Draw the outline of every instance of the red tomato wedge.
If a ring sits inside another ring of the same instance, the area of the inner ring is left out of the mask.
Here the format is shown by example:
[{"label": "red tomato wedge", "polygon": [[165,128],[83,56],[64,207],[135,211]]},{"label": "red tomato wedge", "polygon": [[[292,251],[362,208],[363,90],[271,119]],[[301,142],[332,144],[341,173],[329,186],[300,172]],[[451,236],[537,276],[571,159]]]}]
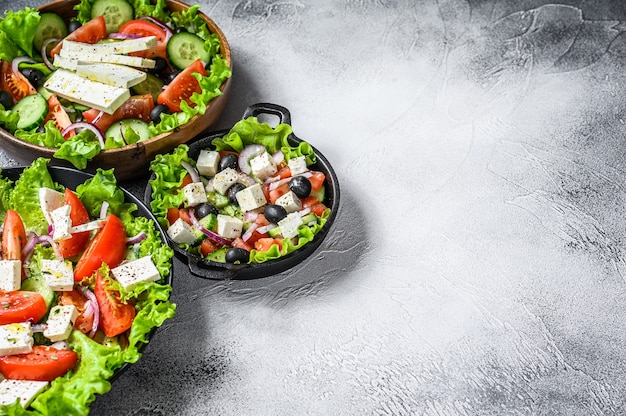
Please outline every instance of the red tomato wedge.
[{"label": "red tomato wedge", "polygon": [[132,53],[129,55],[140,56],[146,58],[150,58],[161,57],[167,60],[167,55],[166,51],[167,41],[166,42],[167,35],[166,31],[157,25],[149,21],[141,19],[137,19],[126,22],[119,28],[118,33],[125,34],[129,34],[143,36],[155,36],[157,40],[157,44],[148,50]]},{"label": "red tomato wedge", "polygon": [[[93,44],[107,37],[105,20],[103,16],[99,16],[87,22],[76,30],[68,35],[62,40],[68,40],[91,44]],[[61,50],[63,41],[61,41],[50,51],[50,56],[53,57]]]},{"label": "red tomato wedge", "polygon": [[[72,226],[80,225],[89,222],[89,215],[87,210],[83,204],[72,190],[65,188],[64,205],[68,205],[71,207],[70,214],[70,218],[72,222]],[[84,232],[75,233],[68,239],[60,241],[58,244],[60,251],[64,258],[67,258],[75,256],[81,253],[84,249],[89,239],[90,234],[89,230]]]},{"label": "red tomato wedge", "polygon": [[0,371],[6,379],[24,380],[51,381],[65,374],[76,365],[78,358],[77,353],[71,350],[61,350],[48,346],[35,345],[30,353],[25,354],[11,355],[0,357]]},{"label": "red tomato wedge", "polygon": [[284,183],[275,189],[269,191],[269,199],[270,203],[274,204],[278,198],[287,193],[290,191],[288,183]]},{"label": "red tomato wedge", "polygon": [[326,205],[320,202],[317,197],[311,195],[301,200],[302,202],[303,208],[309,208],[312,212],[318,216],[321,216],[326,209],[327,209]]},{"label": "red tomato wedge", "polygon": [[221,246],[210,239],[208,238],[207,238],[202,241],[200,248],[200,251],[202,255],[202,256],[206,257],[209,254],[219,249]]},{"label": "red tomato wedge", "polygon": [[74,324],[74,327],[86,335],[93,329],[94,315],[92,314],[87,318],[84,313],[86,309],[88,300],[82,293],[77,290],[67,291],[59,292],[59,304],[64,305],[74,305],[78,311],[79,314]]},{"label": "red tomato wedge", "polygon": [[85,278],[90,276],[105,263],[111,268],[118,266],[124,258],[126,247],[126,233],[123,224],[119,218],[113,214],[109,214],[106,220],[106,224],[98,231],[93,239],[88,244],[86,249],[81,256],[74,270],[74,281],[78,282]]},{"label": "red tomato wedge", "polygon": [[0,325],[23,322],[30,320],[37,323],[47,312],[47,307],[43,298],[38,292],[22,291],[10,291],[12,292],[0,291]]},{"label": "red tomato wedge", "polygon": [[320,190],[324,183],[325,177],[324,173],[317,171],[311,171],[312,175],[312,176],[308,178],[311,184],[312,191],[313,190]]},{"label": "red tomato wedge", "polygon": [[120,120],[127,118],[137,118],[150,123],[150,113],[154,106],[154,100],[150,94],[132,96],[127,100],[112,114],[102,113],[96,109],[91,109],[83,112],[83,116],[87,122],[90,122],[104,132],[112,124]]},{"label": "red tomato wedge", "polygon": [[8,210],[6,214],[2,234],[2,258],[6,260],[22,260],[22,251],[27,239],[24,224],[19,214],[13,210]]},{"label": "red tomato wedge", "polygon": [[194,92],[201,93],[201,87],[197,80],[192,74],[194,72],[206,77],[206,72],[204,66],[200,60],[196,60],[176,76],[166,87],[160,94],[157,99],[158,104],[165,104],[172,113],[181,111],[180,105],[182,101],[186,101],[192,108],[195,104],[188,100]]},{"label": "red tomato wedge", "polygon": [[0,67],[0,89],[4,90],[10,93],[15,103],[26,96],[37,93],[37,91],[21,72],[15,73],[12,69],[11,63],[3,60]]},{"label": "red tomato wedge", "polygon": [[107,290],[104,276],[99,271],[97,274],[94,292],[100,309],[100,327],[107,337],[112,337],[121,334],[130,328],[135,316],[135,309],[133,305],[124,303],[119,300],[119,295],[116,291]]},{"label": "red tomato wedge", "polygon": [[254,245],[254,247],[257,251],[264,252],[269,251],[272,245],[278,245],[279,250],[282,250],[282,244],[281,240],[269,237],[267,238],[261,238],[256,241]]},{"label": "red tomato wedge", "polygon": [[[48,100],[48,113],[43,123],[45,125],[48,121],[53,120],[56,127],[61,132],[72,123],[67,113],[61,104],[56,95],[51,95]],[[70,130],[66,135],[66,139],[75,135],[74,130]]]}]

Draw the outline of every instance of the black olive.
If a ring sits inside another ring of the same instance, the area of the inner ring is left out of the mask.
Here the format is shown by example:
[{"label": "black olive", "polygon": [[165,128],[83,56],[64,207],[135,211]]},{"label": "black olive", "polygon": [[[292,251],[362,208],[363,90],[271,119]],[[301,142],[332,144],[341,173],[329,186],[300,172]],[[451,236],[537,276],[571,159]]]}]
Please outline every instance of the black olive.
[{"label": "black olive", "polygon": [[150,73],[151,72],[155,74],[159,74],[163,72],[168,66],[167,62],[164,58],[160,57],[155,57],[152,59],[156,62],[154,68],[150,69]]},{"label": "black olive", "polygon": [[13,104],[12,96],[11,95],[8,91],[4,90],[0,90],[0,103],[4,108],[6,110],[11,108]]},{"label": "black olive", "polygon": [[70,33],[73,32],[82,26],[80,22],[75,20],[71,21],[70,21],[68,25],[68,30]]},{"label": "black olive", "polygon": [[289,185],[290,190],[299,198],[305,198],[309,196],[312,188],[311,181],[310,183],[309,179],[303,176],[295,176],[290,180]]},{"label": "black olive", "polygon": [[161,120],[161,114],[170,114],[170,111],[168,107],[164,104],[159,104],[154,106],[152,110],[150,112],[150,119],[156,124],[158,124]]},{"label": "black olive", "polygon": [[37,133],[45,133],[46,131],[46,130],[44,125],[40,125],[36,130]]},{"label": "black olive", "polygon": [[35,88],[42,86],[45,80],[45,76],[42,71],[32,68],[26,68],[21,71],[22,73]]},{"label": "black olive", "polygon": [[218,166],[218,171],[221,171],[227,168],[237,169],[238,165],[238,159],[237,155],[231,153],[224,155],[220,160]]},{"label": "black olive", "polygon": [[236,195],[238,192],[246,188],[246,186],[240,183],[234,183],[227,191],[227,195],[230,202],[234,205],[239,206],[238,199],[237,201]]},{"label": "black olive", "polygon": [[178,28],[174,29],[174,34],[183,33],[188,32],[186,28],[182,27],[176,27]]},{"label": "black olive", "polygon": [[225,255],[225,261],[229,263],[235,263],[237,260],[241,263],[247,263],[249,260],[249,251],[239,247],[235,247],[228,250]]},{"label": "black olive", "polygon": [[172,71],[165,73],[161,73],[160,76],[164,83],[167,84],[168,84],[173,81],[180,72],[176,70],[172,70]]},{"label": "black olive", "polygon": [[211,214],[213,214],[217,215],[218,213],[218,209],[213,205],[209,203],[202,203],[195,208],[195,213],[197,218],[200,219],[205,217]]},{"label": "black olive", "polygon": [[281,220],[287,216],[287,211],[283,206],[272,204],[267,204],[264,209],[264,215],[267,220],[273,224],[277,224]]}]

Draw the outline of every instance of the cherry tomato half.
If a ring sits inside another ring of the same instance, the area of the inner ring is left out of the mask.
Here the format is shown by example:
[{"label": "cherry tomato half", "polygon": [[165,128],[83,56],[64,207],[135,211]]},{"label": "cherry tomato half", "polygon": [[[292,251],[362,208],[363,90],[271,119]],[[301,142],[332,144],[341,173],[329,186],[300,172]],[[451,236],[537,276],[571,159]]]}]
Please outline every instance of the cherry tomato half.
[{"label": "cherry tomato half", "polygon": [[23,291],[0,291],[0,325],[23,322],[30,320],[37,322],[47,313],[47,307],[45,301],[42,295],[37,292]]}]

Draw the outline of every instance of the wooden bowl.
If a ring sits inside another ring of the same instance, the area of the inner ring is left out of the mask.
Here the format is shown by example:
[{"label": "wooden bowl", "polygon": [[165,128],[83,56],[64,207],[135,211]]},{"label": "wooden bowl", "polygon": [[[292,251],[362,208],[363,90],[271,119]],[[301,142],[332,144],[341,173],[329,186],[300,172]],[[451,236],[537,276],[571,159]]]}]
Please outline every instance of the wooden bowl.
[{"label": "wooden bowl", "polygon": [[[213,99],[208,105],[204,115],[196,115],[189,122],[170,132],[164,133],[141,142],[119,148],[103,150],[89,162],[85,171],[93,173],[98,168],[108,169],[113,167],[117,181],[126,181],[148,175],[148,165],[155,155],[168,152],[178,145],[186,142],[213,126],[218,120],[225,107],[229,94],[231,78],[227,78],[220,88],[223,94]],[[0,127],[0,146],[12,157],[21,163],[29,164],[37,158],[42,157],[51,159],[50,165],[55,165],[73,167],[69,162],[54,158],[55,149],[29,143],[17,138]],[[40,12],[54,12],[65,18],[66,22],[77,14],[73,8],[80,0],[55,0],[38,8]],[[217,34],[220,40],[220,54],[232,69],[231,54],[228,43],[221,29],[207,16],[199,11],[198,13],[205,22],[211,32]],[[191,7],[178,0],[164,0],[170,11],[180,11]]]}]

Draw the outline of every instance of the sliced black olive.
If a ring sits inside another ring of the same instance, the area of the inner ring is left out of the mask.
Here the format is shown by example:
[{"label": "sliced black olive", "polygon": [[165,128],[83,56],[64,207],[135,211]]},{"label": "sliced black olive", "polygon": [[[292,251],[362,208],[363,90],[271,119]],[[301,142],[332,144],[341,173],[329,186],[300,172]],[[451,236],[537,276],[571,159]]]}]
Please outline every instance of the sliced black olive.
[{"label": "sliced black olive", "polygon": [[13,104],[12,96],[11,95],[8,91],[4,90],[0,90],[0,103],[4,108],[6,110],[11,108]]},{"label": "sliced black olive", "polygon": [[202,203],[195,208],[195,213],[197,218],[200,219],[205,217],[211,214],[213,214],[217,215],[218,213],[218,209],[213,205],[209,203]]},{"label": "sliced black olive", "polygon": [[225,255],[225,261],[229,263],[234,263],[238,261],[241,263],[247,263],[249,260],[249,251],[239,247],[235,247],[228,250]]},{"label": "sliced black olive", "polygon": [[221,171],[227,168],[237,169],[238,165],[238,157],[234,154],[230,153],[225,155],[220,159],[220,161],[218,165],[218,171]]},{"label": "sliced black olive", "polygon": [[311,181],[310,183],[309,179],[303,176],[295,176],[290,180],[289,185],[290,190],[297,196],[300,198],[305,198],[309,196],[312,188]]},{"label": "sliced black olive", "polygon": [[159,104],[154,106],[152,110],[150,112],[150,119],[156,124],[158,124],[161,120],[161,114],[170,114],[169,108],[164,104]]},{"label": "sliced black olive", "polygon": [[70,33],[73,32],[82,26],[80,22],[75,20],[71,21],[70,21],[68,25],[68,30]]},{"label": "sliced black olive", "polygon": [[227,195],[230,202],[234,205],[239,206],[238,199],[237,201],[236,195],[238,192],[246,188],[246,186],[240,183],[234,183],[227,191]]},{"label": "sliced black olive", "polygon": [[35,88],[42,86],[45,80],[45,76],[42,71],[37,69],[31,68],[26,68],[21,71],[22,73]]},{"label": "sliced black olive", "polygon": [[277,224],[281,220],[287,216],[287,211],[283,206],[272,204],[267,204],[264,209],[264,215],[267,220],[273,224]]},{"label": "sliced black olive", "polygon": [[154,68],[150,69],[150,73],[151,72],[155,74],[159,74],[161,73],[167,68],[168,64],[166,60],[164,58],[160,57],[156,57],[152,58],[155,62],[155,64]]}]

